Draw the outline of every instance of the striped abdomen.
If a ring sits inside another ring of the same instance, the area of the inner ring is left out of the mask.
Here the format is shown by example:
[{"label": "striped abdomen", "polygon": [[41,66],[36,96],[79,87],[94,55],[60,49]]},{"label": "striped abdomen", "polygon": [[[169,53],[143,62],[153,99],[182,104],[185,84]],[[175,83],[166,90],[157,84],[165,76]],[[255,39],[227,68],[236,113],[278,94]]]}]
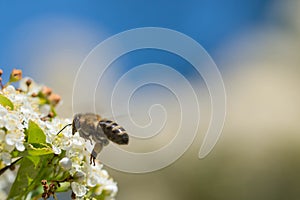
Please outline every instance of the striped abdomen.
[{"label": "striped abdomen", "polygon": [[107,137],[107,138],[113,142],[117,143],[118,144],[128,144],[129,139],[128,134],[127,134],[125,129],[117,124],[117,123],[110,120],[104,119],[103,119],[99,121],[99,125],[100,125],[104,133]]}]

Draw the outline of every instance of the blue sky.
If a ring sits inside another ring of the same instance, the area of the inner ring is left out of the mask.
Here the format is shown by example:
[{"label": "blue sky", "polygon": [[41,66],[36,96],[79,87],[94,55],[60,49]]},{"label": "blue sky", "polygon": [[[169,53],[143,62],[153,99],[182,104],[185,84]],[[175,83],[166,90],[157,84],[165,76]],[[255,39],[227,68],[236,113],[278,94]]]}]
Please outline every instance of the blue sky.
[{"label": "blue sky", "polygon": [[[262,22],[265,18],[265,12],[269,9],[272,2],[271,0],[251,0],[246,1],[234,0],[221,1],[215,0],[210,0],[168,1],[164,0],[142,1],[135,0],[123,1],[105,1],[88,0],[66,1],[62,0],[40,1],[29,0],[25,1],[20,1],[12,0],[8,1],[0,0],[0,67],[8,70],[12,68],[30,64],[29,60],[21,55],[16,56],[11,47],[15,40],[16,35],[23,34],[18,32],[23,25],[35,20],[41,19],[47,16],[58,16],[86,22],[92,24],[96,29],[99,25],[99,28],[105,29],[104,35],[100,40],[129,29],[140,27],[153,26],[169,28],[179,31],[191,37],[197,41],[212,55],[219,46],[235,35],[249,27],[254,26]],[[30,35],[32,30],[21,30]],[[49,24],[49,26],[55,26],[55,24]]]}]

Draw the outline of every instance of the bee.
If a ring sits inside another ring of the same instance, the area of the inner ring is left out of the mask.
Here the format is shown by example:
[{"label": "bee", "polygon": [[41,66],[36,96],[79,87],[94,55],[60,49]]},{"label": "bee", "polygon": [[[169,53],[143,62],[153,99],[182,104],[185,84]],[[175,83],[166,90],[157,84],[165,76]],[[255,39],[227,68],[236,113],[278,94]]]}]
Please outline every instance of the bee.
[{"label": "bee", "polygon": [[129,141],[129,137],[125,129],[121,126],[120,126],[114,121],[102,118],[98,115],[93,113],[84,113],[86,114],[79,113],[74,116],[72,124],[68,124],[59,131],[57,135],[62,131],[68,126],[72,125],[72,132],[73,136],[77,131],[81,137],[85,139],[90,141],[90,142],[94,141],[95,143],[94,147],[91,153],[90,164],[95,164],[95,160],[97,156],[100,152],[104,146],[108,145],[110,141],[120,145],[127,145]]}]

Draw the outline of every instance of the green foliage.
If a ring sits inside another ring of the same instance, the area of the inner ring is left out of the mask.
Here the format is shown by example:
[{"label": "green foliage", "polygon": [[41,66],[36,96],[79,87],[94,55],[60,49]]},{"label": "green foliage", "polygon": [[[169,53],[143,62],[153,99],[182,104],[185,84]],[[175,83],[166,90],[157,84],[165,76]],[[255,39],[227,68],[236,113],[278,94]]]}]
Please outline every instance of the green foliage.
[{"label": "green foliage", "polygon": [[50,146],[46,142],[46,136],[42,130],[37,124],[30,120],[27,131],[26,130],[28,140],[27,149],[28,153],[21,161],[20,168],[17,175],[16,179],[11,189],[9,194],[8,199],[21,199],[27,196],[31,192],[40,193],[35,190],[40,190],[39,187],[41,187],[41,180],[49,178],[53,173],[54,169],[50,162],[54,155],[52,150]]},{"label": "green foliage", "polygon": [[46,137],[43,131],[37,124],[30,120],[29,123],[27,133],[28,140],[28,144],[27,148],[28,150],[28,154],[32,156],[38,156],[42,155],[51,154],[53,153],[51,146],[48,144],[46,144]]},{"label": "green foliage", "polygon": [[7,107],[11,110],[13,110],[14,109],[14,105],[13,104],[9,99],[4,96],[0,94],[0,104],[5,107]]},{"label": "green foliage", "polygon": [[[13,69],[9,80],[4,86],[1,81],[2,91],[0,95],[0,104],[5,108],[2,108],[4,114],[0,115],[0,139],[0,171],[1,181],[6,180],[9,173],[6,173],[9,169],[12,170],[16,167],[17,172],[15,180],[11,187],[9,183],[0,189],[1,197],[3,197],[2,192],[6,197],[6,192],[10,189],[7,199],[19,200],[56,198],[56,193],[61,192],[65,192],[72,189],[74,195],[88,199],[92,197],[101,200],[108,196],[114,196],[117,190],[116,183],[111,180],[106,176],[102,177],[102,168],[96,169],[89,165],[88,159],[90,155],[83,145],[73,145],[73,143],[82,142],[82,138],[77,135],[52,135],[51,132],[60,130],[65,124],[67,120],[57,117],[55,108],[60,100],[60,96],[52,92],[51,88],[37,84],[32,79],[28,78],[22,79],[22,71],[17,69]],[[20,81],[20,88],[16,89],[10,83]],[[102,190],[103,185],[110,185],[112,189]],[[89,181],[96,181],[95,186],[91,187]],[[76,174],[80,174],[81,178],[76,179]],[[102,191],[98,196],[94,195]],[[2,71],[0,68],[0,79]],[[45,131],[49,131],[46,136]]]},{"label": "green foliage", "polygon": [[37,143],[46,144],[46,136],[43,131],[37,124],[30,120],[29,123],[27,132],[28,136],[28,143],[32,144]]},{"label": "green foliage", "polygon": [[28,196],[29,193],[41,187],[40,183],[42,179],[44,179],[48,177],[47,175],[51,174],[52,168],[48,166],[48,161],[54,155],[45,155],[43,156],[36,157],[30,156],[24,157],[21,161],[20,168],[17,175],[15,182],[13,184],[9,194],[8,199],[23,199]]}]

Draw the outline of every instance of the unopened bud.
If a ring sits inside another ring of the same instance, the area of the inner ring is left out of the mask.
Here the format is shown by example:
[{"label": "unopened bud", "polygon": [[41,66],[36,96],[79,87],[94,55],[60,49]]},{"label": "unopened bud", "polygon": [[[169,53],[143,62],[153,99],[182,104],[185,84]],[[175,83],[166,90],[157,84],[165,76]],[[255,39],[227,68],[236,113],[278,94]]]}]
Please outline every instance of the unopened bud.
[{"label": "unopened bud", "polygon": [[29,87],[31,85],[32,81],[31,79],[27,79],[26,82],[27,87]]},{"label": "unopened bud", "polygon": [[51,110],[48,115],[49,118],[53,118],[55,116],[53,112]]},{"label": "unopened bud", "polygon": [[60,102],[61,98],[58,94],[57,94],[52,93],[48,98],[48,99],[53,106],[55,106]]},{"label": "unopened bud", "polygon": [[22,70],[17,69],[13,69],[11,74],[10,77],[9,82],[14,82],[18,81],[22,79]]},{"label": "unopened bud", "polygon": [[54,183],[50,183],[52,184],[49,184],[49,191],[52,195],[54,193],[57,188],[55,184]]},{"label": "unopened bud", "polygon": [[65,170],[67,170],[71,169],[72,165],[72,164],[71,160],[67,157],[62,158],[59,162],[60,166]]},{"label": "unopened bud", "polygon": [[44,180],[44,178],[41,182],[42,185],[46,185],[47,184],[47,180]]},{"label": "unopened bud", "polygon": [[44,96],[46,96],[46,97],[51,95],[52,91],[52,89],[46,86],[43,86],[42,91],[41,91]]}]

